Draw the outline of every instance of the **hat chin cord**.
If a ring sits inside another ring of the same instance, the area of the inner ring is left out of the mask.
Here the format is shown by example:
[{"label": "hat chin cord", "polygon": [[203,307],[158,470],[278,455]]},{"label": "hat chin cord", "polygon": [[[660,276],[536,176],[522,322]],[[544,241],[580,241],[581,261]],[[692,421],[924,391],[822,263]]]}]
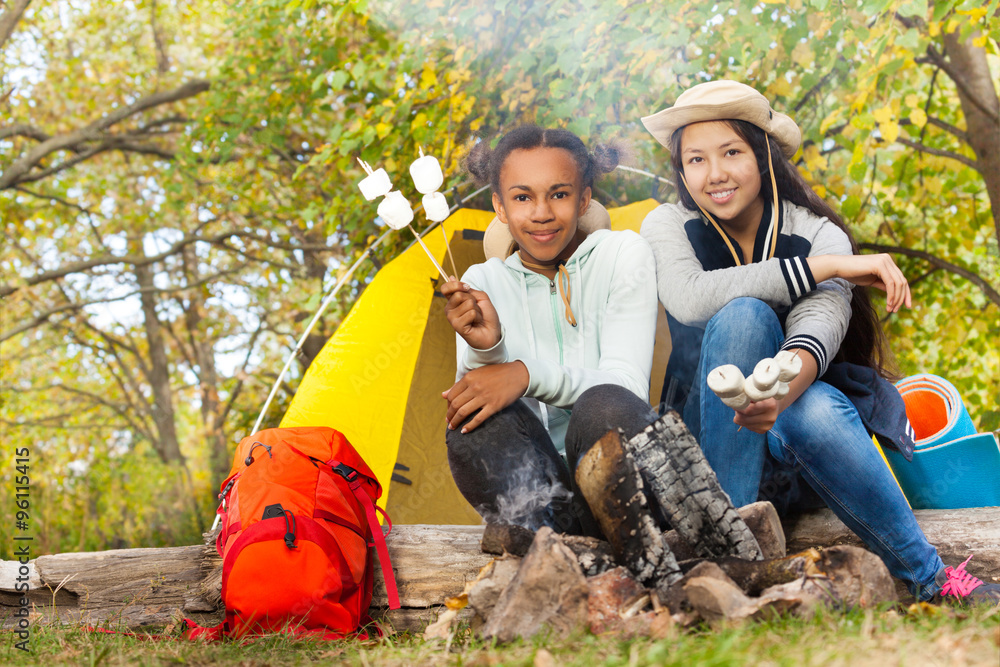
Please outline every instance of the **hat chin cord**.
[{"label": "hat chin cord", "polygon": [[[768,168],[772,189],[773,201],[771,222],[772,236],[767,260],[773,258],[776,247],[777,234],[778,200],[778,194],[776,182],[774,175],[770,143],[769,138],[765,132],[765,139],[768,151]],[[723,230],[721,226],[709,212],[691,195],[691,198],[705,217],[713,226],[722,238],[738,267],[742,265],[740,258],[728,236]],[[682,182],[690,195],[691,190],[681,169],[680,175]]]}]

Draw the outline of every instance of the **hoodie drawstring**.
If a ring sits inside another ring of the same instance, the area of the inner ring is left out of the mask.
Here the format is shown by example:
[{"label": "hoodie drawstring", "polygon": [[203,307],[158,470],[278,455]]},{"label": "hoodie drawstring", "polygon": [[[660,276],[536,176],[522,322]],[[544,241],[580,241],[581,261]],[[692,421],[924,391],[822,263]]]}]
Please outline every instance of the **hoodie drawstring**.
[{"label": "hoodie drawstring", "polygon": [[[577,327],[577,321],[572,311],[570,299],[571,298],[570,277],[564,261],[560,260],[556,266],[560,294],[565,307],[565,317],[568,323],[573,327]],[[522,263],[525,267],[535,271],[550,270],[554,267],[530,263],[524,260],[522,255],[518,253]]]}]

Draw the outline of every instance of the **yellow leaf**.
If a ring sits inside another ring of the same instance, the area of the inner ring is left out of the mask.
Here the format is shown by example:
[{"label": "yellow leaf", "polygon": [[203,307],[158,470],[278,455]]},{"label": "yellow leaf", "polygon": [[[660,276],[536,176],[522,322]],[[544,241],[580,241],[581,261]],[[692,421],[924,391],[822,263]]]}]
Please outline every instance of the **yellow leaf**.
[{"label": "yellow leaf", "polygon": [[827,193],[826,188],[822,185],[816,184],[812,186],[812,188],[820,198],[825,198]]},{"label": "yellow leaf", "polygon": [[388,135],[392,128],[392,126],[388,124],[383,122],[379,122],[375,127],[377,135],[380,139]]},{"label": "yellow leaf", "polygon": [[874,111],[872,115],[877,122],[881,124],[891,121],[893,114],[892,110],[890,106],[885,106],[881,108]]},{"label": "yellow leaf", "polygon": [[778,76],[772,84],[768,88],[769,93],[778,96],[787,96],[791,91],[791,85],[784,76]]},{"label": "yellow leaf", "polygon": [[899,135],[899,124],[893,121],[889,121],[884,123],[879,122],[879,129],[884,140],[889,143],[895,142]]},{"label": "yellow leaf", "polygon": [[483,117],[478,117],[470,122],[470,126],[469,124],[470,131],[475,132],[479,130],[483,123]]},{"label": "yellow leaf", "polygon": [[823,120],[820,126],[820,133],[825,134],[829,127],[840,120],[842,116],[843,107],[838,107]]},{"label": "yellow leaf", "polygon": [[959,14],[963,14],[969,16],[973,22],[978,22],[985,16],[988,11],[986,7],[981,7],[968,10],[955,10]]},{"label": "yellow leaf", "polygon": [[812,63],[814,55],[812,50],[806,42],[800,42],[792,51],[792,57],[793,61],[803,67],[807,67]]},{"label": "yellow leaf", "polygon": [[920,97],[915,94],[908,94],[904,99],[906,106],[910,108],[916,108],[920,106]]},{"label": "yellow leaf", "polygon": [[807,166],[810,171],[815,171],[827,168],[827,160],[820,152],[819,146],[815,144],[811,144],[803,150],[803,158]]},{"label": "yellow leaf", "polygon": [[257,71],[255,65],[251,63],[248,67],[248,73],[251,75],[255,75]]},{"label": "yellow leaf", "polygon": [[421,88],[426,89],[431,88],[437,85],[438,81],[436,74],[430,67],[425,67],[421,73],[420,84]]},{"label": "yellow leaf", "polygon": [[936,37],[940,34],[941,30],[941,23],[937,21],[928,23],[928,33],[930,37]]},{"label": "yellow leaf", "polygon": [[922,109],[918,108],[910,112],[910,119],[916,126],[921,128],[924,127],[927,121],[927,115]]},{"label": "yellow leaf", "polygon": [[977,37],[972,40],[973,47],[981,48],[985,48],[987,41],[987,34],[984,33]]}]

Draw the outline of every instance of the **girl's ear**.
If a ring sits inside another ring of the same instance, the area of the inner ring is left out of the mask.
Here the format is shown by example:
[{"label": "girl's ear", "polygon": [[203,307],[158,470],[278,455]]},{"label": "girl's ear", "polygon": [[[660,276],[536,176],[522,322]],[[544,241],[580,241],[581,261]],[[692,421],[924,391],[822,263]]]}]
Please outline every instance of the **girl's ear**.
[{"label": "girl's ear", "polygon": [[580,206],[578,211],[578,215],[581,216],[586,212],[590,204],[591,199],[592,195],[592,191],[590,187],[586,187],[583,191],[580,198]]},{"label": "girl's ear", "polygon": [[499,220],[504,224],[508,224],[505,211],[500,196],[496,193],[492,193],[492,204],[495,212]]}]

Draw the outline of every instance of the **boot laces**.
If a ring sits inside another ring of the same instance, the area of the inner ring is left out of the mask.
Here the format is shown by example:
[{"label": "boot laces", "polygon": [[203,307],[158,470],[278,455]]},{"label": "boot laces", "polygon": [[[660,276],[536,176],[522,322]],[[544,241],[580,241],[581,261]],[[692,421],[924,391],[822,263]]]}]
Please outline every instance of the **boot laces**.
[{"label": "boot laces", "polygon": [[972,554],[962,564],[954,568],[950,567],[945,567],[945,574],[947,579],[941,589],[941,595],[951,595],[957,597],[965,597],[984,582],[965,571],[965,567],[972,557]]}]

